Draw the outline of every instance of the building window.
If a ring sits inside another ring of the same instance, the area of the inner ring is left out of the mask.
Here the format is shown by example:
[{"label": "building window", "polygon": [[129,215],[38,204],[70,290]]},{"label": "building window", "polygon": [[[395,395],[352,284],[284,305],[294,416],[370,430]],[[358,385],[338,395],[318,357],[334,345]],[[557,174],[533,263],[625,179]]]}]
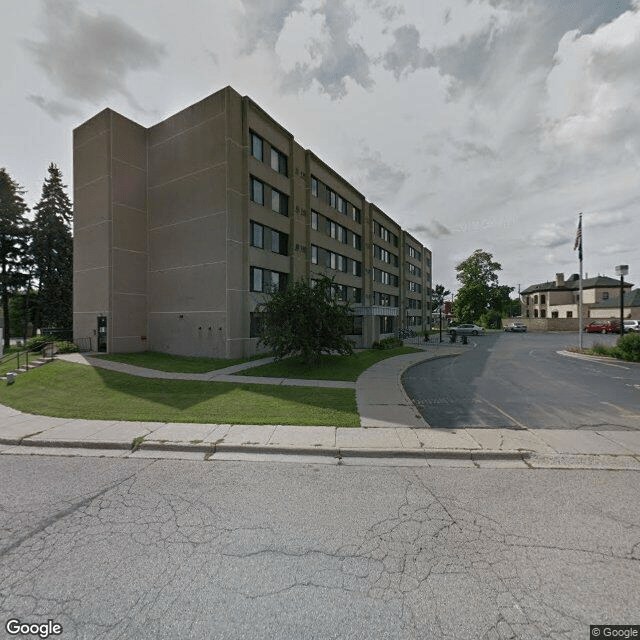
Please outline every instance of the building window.
[{"label": "building window", "polygon": [[263,148],[263,141],[261,137],[252,131],[251,134],[251,155],[257,160],[263,161],[264,157],[262,152]]},{"label": "building window", "polygon": [[361,213],[359,208],[353,207],[352,215],[352,219],[356,222],[361,224]]},{"label": "building window", "polygon": [[357,234],[353,233],[352,234],[352,245],[355,249],[360,250],[361,250],[361,236]]},{"label": "building window", "polygon": [[251,176],[251,200],[256,203],[260,205],[264,205],[264,184],[259,180]]},{"label": "building window", "polygon": [[536,309],[534,309],[534,318],[538,318],[538,310]]},{"label": "building window", "polygon": [[421,293],[422,288],[420,284],[417,283],[412,281],[408,281],[407,283],[408,287],[408,291],[415,293]]},{"label": "building window", "polygon": [[271,207],[273,211],[282,214],[280,215],[288,216],[288,196],[275,189],[272,188],[272,192]]},{"label": "building window", "polygon": [[311,263],[314,264],[318,264],[318,247],[315,245],[311,245]]},{"label": "building window", "polygon": [[538,302],[538,297],[536,294],[533,299],[533,304],[537,304]]},{"label": "building window", "polygon": [[421,277],[421,269],[411,263],[407,262],[407,266],[409,274],[410,274],[417,277]]},{"label": "building window", "polygon": [[319,215],[316,211],[312,211],[311,214],[311,225],[312,229],[317,230],[318,230]]},{"label": "building window", "polygon": [[250,337],[254,338],[260,336],[262,331],[263,321],[263,314],[256,312],[250,312]]},{"label": "building window", "polygon": [[559,312],[557,311],[552,311],[551,316],[553,318],[559,318]]},{"label": "building window", "polygon": [[410,257],[416,259],[417,261],[421,261],[421,252],[409,245],[408,248],[408,252]]},{"label": "building window", "polygon": [[393,325],[393,316],[379,316],[380,324],[380,334],[384,334],[393,333],[394,330]]},{"label": "building window", "polygon": [[572,318],[573,316],[572,311],[567,311],[566,316],[568,318]]},{"label": "building window", "polygon": [[264,248],[264,227],[257,223],[251,221],[250,237],[251,235],[251,245],[258,248]]},{"label": "building window", "polygon": [[546,318],[546,309],[542,309],[541,312],[541,318]]},{"label": "building window", "polygon": [[283,233],[276,230],[271,230],[271,248],[272,252],[277,253],[283,255],[288,255],[288,235]]},{"label": "building window", "polygon": [[607,291],[603,292],[602,293],[602,300],[608,300],[609,298],[609,292],[605,292]]},{"label": "building window", "polygon": [[540,299],[540,303],[542,304],[546,304],[546,296],[545,294],[541,294]]},{"label": "building window", "polygon": [[271,150],[271,167],[273,170],[286,176],[288,175],[288,165],[287,156],[286,156],[276,149],[272,147]]},{"label": "building window", "polygon": [[361,262],[356,260],[351,260],[351,271],[352,275],[359,277],[361,276]]},{"label": "building window", "polygon": [[314,177],[312,175],[311,180],[311,192],[313,196],[318,197],[318,180]]},{"label": "building window", "polygon": [[257,267],[250,267],[250,273],[251,291],[257,292],[268,293],[275,290],[283,290],[287,284],[287,274],[275,271],[264,269]]},{"label": "building window", "polygon": [[363,331],[363,316],[350,316],[350,326],[347,332],[347,335],[362,335]]}]

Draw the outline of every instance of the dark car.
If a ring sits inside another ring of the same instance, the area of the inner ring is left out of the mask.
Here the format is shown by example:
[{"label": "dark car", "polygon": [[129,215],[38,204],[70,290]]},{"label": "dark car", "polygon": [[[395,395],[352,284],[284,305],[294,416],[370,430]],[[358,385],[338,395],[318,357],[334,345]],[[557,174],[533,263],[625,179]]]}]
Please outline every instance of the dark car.
[{"label": "dark car", "polygon": [[584,333],[600,333],[605,334],[616,333],[620,333],[620,322],[616,320],[595,320],[586,325],[584,328]]},{"label": "dark car", "polygon": [[516,322],[512,322],[506,327],[504,329],[505,332],[527,332],[527,326],[521,323]]}]

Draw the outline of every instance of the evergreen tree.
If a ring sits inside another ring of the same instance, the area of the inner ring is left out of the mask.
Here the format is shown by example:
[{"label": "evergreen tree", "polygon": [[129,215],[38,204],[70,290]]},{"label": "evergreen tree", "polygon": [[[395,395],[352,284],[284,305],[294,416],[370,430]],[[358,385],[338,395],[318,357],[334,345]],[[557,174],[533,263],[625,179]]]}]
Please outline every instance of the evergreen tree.
[{"label": "evergreen tree", "polygon": [[4,346],[8,347],[10,343],[11,320],[9,310],[9,299],[11,292],[16,291],[27,279],[24,272],[27,261],[29,222],[26,216],[28,209],[22,197],[24,191],[9,175],[4,168],[0,168],[0,295],[4,318]]},{"label": "evergreen tree", "polygon": [[36,214],[33,225],[32,250],[34,261],[34,276],[38,282],[39,292],[38,304],[40,312],[39,317],[41,327],[51,327],[70,328],[72,324],[73,245],[71,232],[72,206],[63,186],[61,170],[52,162],[48,169],[48,175],[44,182],[40,201],[35,207]]}]

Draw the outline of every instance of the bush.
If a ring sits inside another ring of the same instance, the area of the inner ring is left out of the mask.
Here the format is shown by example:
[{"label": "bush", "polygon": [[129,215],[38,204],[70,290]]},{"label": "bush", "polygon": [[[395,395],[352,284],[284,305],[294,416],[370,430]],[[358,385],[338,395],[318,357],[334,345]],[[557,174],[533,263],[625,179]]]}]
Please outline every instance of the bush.
[{"label": "bush", "polygon": [[74,343],[66,341],[53,341],[49,336],[43,335],[37,335],[27,341],[26,345],[26,349],[30,351],[40,351],[45,345],[53,342],[55,344],[57,353],[73,353],[78,351],[77,347]]},{"label": "bush", "polygon": [[65,354],[66,353],[74,353],[78,351],[78,347],[74,343],[66,341],[56,341],[55,344],[59,353]]},{"label": "bush", "polygon": [[604,345],[596,342],[593,346],[591,350],[594,355],[609,356],[614,356],[615,348]]},{"label": "bush", "polygon": [[41,350],[43,346],[52,340],[46,336],[42,335],[37,335],[27,340],[26,344],[26,348],[30,351],[36,351]]},{"label": "bush", "polygon": [[394,337],[389,337],[379,341],[374,341],[371,348],[381,350],[392,349],[397,347],[402,346],[402,341]]},{"label": "bush", "polygon": [[619,340],[615,349],[615,356],[628,361],[636,362],[640,362],[640,334],[630,334],[623,335]]}]

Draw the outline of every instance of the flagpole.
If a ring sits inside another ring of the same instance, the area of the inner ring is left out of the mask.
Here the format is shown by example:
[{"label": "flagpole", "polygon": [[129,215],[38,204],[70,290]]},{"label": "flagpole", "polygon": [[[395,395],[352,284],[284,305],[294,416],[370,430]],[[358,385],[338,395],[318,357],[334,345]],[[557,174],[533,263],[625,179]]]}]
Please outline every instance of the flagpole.
[{"label": "flagpole", "polygon": [[582,227],[582,212],[580,212],[579,217],[578,233],[576,241],[578,245],[579,255],[579,347],[582,351],[583,345],[583,250]]}]

